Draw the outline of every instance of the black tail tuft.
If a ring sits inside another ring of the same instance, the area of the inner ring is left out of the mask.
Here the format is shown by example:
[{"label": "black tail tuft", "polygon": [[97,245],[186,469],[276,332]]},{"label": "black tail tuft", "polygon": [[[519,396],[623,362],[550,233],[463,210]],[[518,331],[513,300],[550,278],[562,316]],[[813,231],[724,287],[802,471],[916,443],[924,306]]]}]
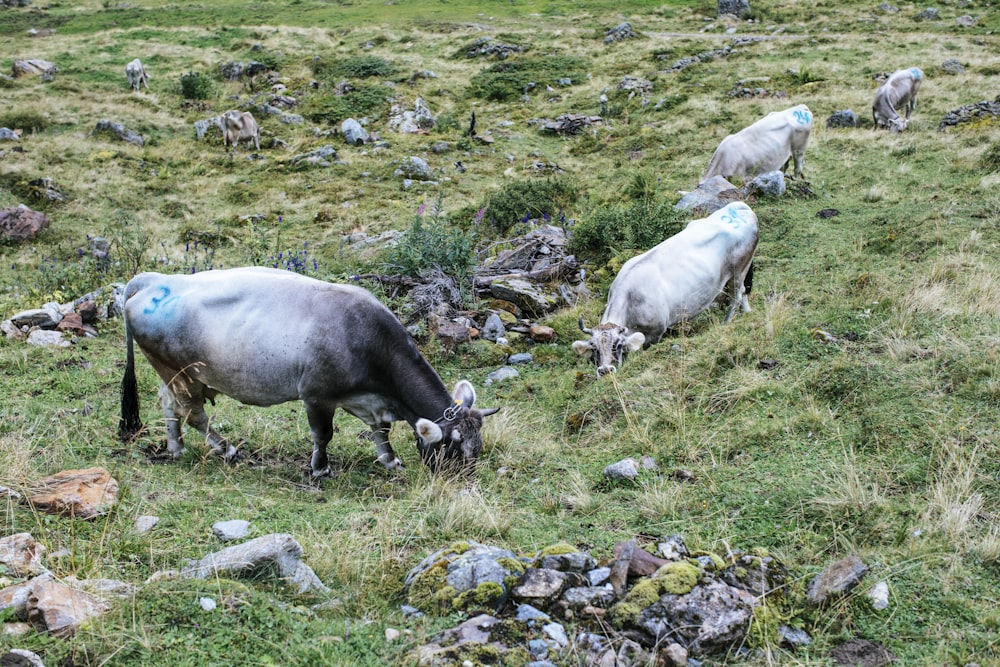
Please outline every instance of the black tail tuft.
[{"label": "black tail tuft", "polygon": [[751,294],[753,282],[754,272],[754,264],[752,259],[744,279],[744,292],[747,297]]},{"label": "black tail tuft", "polygon": [[125,372],[121,384],[121,416],[119,426],[119,436],[123,442],[129,442],[142,430],[143,426],[140,418],[137,382],[134,365],[133,339],[126,323],[126,341],[127,355]]}]

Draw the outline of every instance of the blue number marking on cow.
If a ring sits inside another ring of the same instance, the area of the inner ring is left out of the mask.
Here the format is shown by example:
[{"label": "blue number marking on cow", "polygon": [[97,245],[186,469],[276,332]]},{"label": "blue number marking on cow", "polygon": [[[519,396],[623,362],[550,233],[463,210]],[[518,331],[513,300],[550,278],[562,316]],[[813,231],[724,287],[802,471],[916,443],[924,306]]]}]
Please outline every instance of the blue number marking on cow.
[{"label": "blue number marking on cow", "polygon": [[914,79],[919,80],[921,80],[922,77],[922,73],[920,69],[916,68],[911,68],[910,71]]},{"label": "blue number marking on cow", "polygon": [[150,305],[143,310],[144,314],[150,315],[163,308],[162,314],[167,315],[171,313],[175,302],[179,298],[176,296],[171,296],[171,290],[165,286],[159,286],[160,296],[150,298]]},{"label": "blue number marking on cow", "polygon": [[738,226],[744,222],[744,221],[740,213],[735,210],[730,209],[730,212],[724,213],[720,216],[720,220],[724,223],[729,225]]},{"label": "blue number marking on cow", "polygon": [[802,109],[797,109],[792,112],[798,124],[803,125],[808,125],[811,121],[811,116],[810,112]]}]

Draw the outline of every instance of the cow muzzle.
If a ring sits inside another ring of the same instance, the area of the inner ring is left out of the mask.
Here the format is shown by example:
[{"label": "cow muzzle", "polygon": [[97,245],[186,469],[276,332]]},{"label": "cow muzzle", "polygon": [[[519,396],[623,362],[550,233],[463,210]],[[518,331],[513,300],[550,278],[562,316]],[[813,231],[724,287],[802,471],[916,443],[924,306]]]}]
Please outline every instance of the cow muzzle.
[{"label": "cow muzzle", "polygon": [[617,366],[613,365],[602,365],[598,366],[597,371],[599,377],[609,374],[617,373]]}]

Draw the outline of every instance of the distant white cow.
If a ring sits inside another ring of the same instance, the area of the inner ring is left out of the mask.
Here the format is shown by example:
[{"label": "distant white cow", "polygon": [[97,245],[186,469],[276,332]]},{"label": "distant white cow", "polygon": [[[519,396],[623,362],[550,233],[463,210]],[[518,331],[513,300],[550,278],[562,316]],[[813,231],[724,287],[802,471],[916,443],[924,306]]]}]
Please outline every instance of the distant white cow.
[{"label": "distant white cow", "polygon": [[[872,108],[874,128],[887,127],[892,132],[900,132],[906,129],[915,106],[917,96],[923,77],[923,72],[918,68],[914,67],[894,72],[876,92]],[[905,118],[900,117],[896,110],[905,108]]]},{"label": "distant white cow", "polygon": [[137,58],[127,64],[125,68],[126,77],[133,92],[138,92],[142,84],[149,90],[148,82],[149,76],[145,71],[141,61]]},{"label": "distant white cow", "polygon": [[222,123],[224,138],[224,145],[232,145],[235,149],[240,139],[253,140],[256,149],[260,150],[260,130],[256,121],[251,113],[237,110],[227,110],[222,116]]},{"label": "distant white cow", "polygon": [[812,114],[806,105],[800,105],[781,111],[773,112],[737,133],[724,138],[716,150],[701,183],[718,174],[728,179],[735,176],[746,178],[777,170],[787,171],[788,163],[794,158],[794,177],[801,178],[804,155],[812,125]]},{"label": "distant white cow", "polygon": [[614,371],[629,352],[657,342],[677,323],[690,319],[706,309],[724,292],[728,301],[726,323],[735,316],[738,310],[749,311],[746,284],[758,238],[757,216],[744,202],[734,202],[703,219],[693,221],[682,231],[646,252],[631,259],[622,266],[609,291],[608,302],[600,324],[588,330],[580,318],[579,326],[591,339],[574,341],[573,349],[581,355],[590,355],[600,376]]}]

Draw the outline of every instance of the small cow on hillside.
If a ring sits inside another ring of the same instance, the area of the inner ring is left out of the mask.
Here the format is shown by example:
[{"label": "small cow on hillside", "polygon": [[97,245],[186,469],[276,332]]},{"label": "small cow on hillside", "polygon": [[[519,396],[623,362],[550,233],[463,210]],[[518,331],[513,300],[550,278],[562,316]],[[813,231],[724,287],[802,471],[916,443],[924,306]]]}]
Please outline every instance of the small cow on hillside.
[{"label": "small cow on hillside", "polygon": [[[894,72],[876,92],[872,108],[874,128],[887,127],[892,133],[900,132],[906,129],[915,106],[917,96],[923,77],[923,72],[918,68],[914,67]],[[905,118],[900,117],[896,110],[905,108]]]},{"label": "small cow on hillside", "polygon": [[256,149],[260,150],[260,129],[255,119],[251,113],[237,110],[228,110],[222,114],[222,121],[224,145],[236,147],[240,139],[252,140]]},{"label": "small cow on hillside", "polygon": [[402,467],[388,440],[392,422],[407,421],[416,433],[419,453],[432,469],[445,462],[473,464],[482,449],[482,419],[498,409],[475,409],[476,392],[468,381],[459,381],[451,393],[418,349],[399,320],[369,292],[357,286],[328,283],[283,270],[253,267],[174,275],[144,272],[128,282],[124,291],[126,367],[122,385],[121,437],[127,441],[141,430],[133,347],[135,341],[162,380],[160,392],[170,454],[177,459],[183,451],[182,428],[185,422],[196,428],[219,455],[231,460],[238,450],[211,427],[203,405],[222,393],[248,405],[268,406],[295,400],[303,400],[313,440],[312,473],[315,478],[331,474],[326,448],[334,433],[333,416],[338,406],[369,424],[380,462],[389,469]]},{"label": "small cow on hillside", "polygon": [[740,308],[744,313],[750,310],[747,295],[748,278],[758,237],[757,216],[744,202],[734,202],[705,218],[693,221],[682,231],[646,252],[631,259],[624,264],[609,290],[608,302],[600,324],[590,329],[585,328],[581,317],[579,327],[592,338],[573,342],[573,347],[580,355],[591,355],[599,376],[616,370],[630,351],[658,342],[675,324],[692,318],[706,309],[724,292],[729,302],[725,322],[730,322]]},{"label": "small cow on hillside", "polygon": [[127,80],[133,92],[138,92],[142,84],[149,90],[148,82],[149,76],[145,71],[140,59],[137,58],[127,64],[125,68],[125,72]]},{"label": "small cow on hillside", "polygon": [[803,161],[812,125],[812,114],[806,105],[799,105],[782,111],[772,112],[748,127],[724,138],[716,150],[701,183],[718,174],[728,179],[735,176],[745,178],[778,170],[786,172],[790,161],[794,160],[794,177],[803,178]]}]

